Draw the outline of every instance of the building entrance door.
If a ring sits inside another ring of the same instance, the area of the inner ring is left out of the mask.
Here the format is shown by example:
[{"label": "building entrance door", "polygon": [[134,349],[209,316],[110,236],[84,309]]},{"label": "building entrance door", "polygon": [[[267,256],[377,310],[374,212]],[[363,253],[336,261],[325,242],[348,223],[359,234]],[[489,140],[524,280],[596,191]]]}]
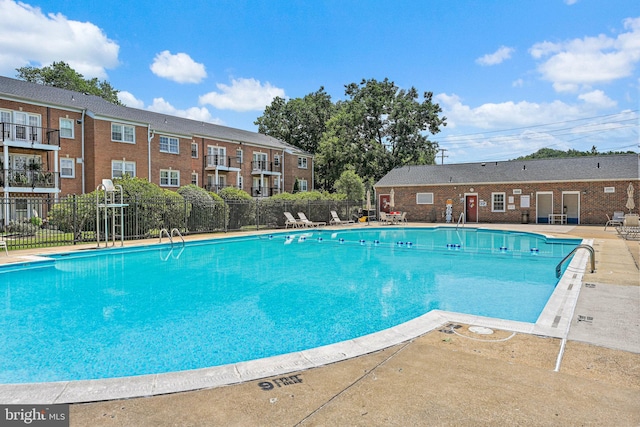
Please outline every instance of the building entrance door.
[{"label": "building entrance door", "polygon": [[475,194],[473,195],[465,195],[465,214],[466,222],[470,222],[477,223],[478,221],[478,210],[477,195]]}]

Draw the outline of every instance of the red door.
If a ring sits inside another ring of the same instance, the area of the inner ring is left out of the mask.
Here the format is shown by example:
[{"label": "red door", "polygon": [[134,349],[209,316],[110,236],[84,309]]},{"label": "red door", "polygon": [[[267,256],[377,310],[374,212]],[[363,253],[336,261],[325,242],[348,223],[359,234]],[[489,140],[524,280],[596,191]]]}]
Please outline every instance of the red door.
[{"label": "red door", "polygon": [[466,222],[477,222],[478,218],[477,214],[478,212],[477,195],[465,195],[466,201],[466,213],[465,211]]},{"label": "red door", "polygon": [[390,195],[388,194],[382,194],[380,195],[379,196],[379,210],[382,212],[390,213]]}]

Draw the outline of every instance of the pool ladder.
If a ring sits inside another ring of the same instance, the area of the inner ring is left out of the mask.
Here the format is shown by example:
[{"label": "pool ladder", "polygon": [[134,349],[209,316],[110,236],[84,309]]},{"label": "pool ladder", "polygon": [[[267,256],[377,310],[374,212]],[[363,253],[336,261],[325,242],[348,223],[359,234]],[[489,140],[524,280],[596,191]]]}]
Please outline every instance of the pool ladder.
[{"label": "pool ladder", "polygon": [[595,252],[592,246],[585,244],[581,244],[576,247],[567,255],[560,262],[556,267],[556,278],[560,278],[563,263],[568,259],[576,252],[580,249],[587,249],[590,253],[591,269],[591,273],[595,272]]},{"label": "pool ladder", "polygon": [[180,232],[177,228],[173,228],[170,232],[165,228],[164,228],[160,230],[160,234],[159,241],[161,244],[163,235],[167,235],[166,236],[170,241],[172,248],[174,243],[173,238],[176,234],[182,240],[182,244],[184,247],[185,243],[185,242],[183,237]]}]

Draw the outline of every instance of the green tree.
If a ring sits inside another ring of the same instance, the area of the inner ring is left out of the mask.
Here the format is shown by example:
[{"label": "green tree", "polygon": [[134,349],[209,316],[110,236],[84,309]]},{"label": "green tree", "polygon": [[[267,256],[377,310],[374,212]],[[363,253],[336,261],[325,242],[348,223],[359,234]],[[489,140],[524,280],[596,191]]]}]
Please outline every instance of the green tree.
[{"label": "green tree", "polygon": [[258,117],[254,124],[258,125],[258,132],[271,136],[308,152],[315,153],[318,148],[322,135],[326,128],[326,124],[333,113],[335,108],[330,96],[325,91],[323,86],[317,91],[306,95],[302,98],[295,98],[287,101],[277,96],[268,107],[267,106],[262,116]]},{"label": "green tree", "polygon": [[346,195],[346,199],[356,201],[363,200],[365,191],[365,188],[361,178],[352,170],[345,170],[340,176],[340,177],[336,182],[334,186],[338,193]]},{"label": "green tree", "polygon": [[434,164],[438,147],[437,143],[429,140],[427,134],[437,134],[441,126],[446,126],[446,118],[439,116],[441,109],[438,104],[433,104],[431,92],[425,92],[420,102],[417,90],[413,87],[408,90],[401,89],[387,79],[380,81],[372,79],[347,85],[345,92],[349,99],[339,104],[337,111],[329,121],[318,150],[316,161],[319,185],[323,188],[331,188],[344,170],[351,168],[367,182],[377,181],[390,170],[399,166],[414,164]]},{"label": "green tree", "polygon": [[29,66],[18,68],[16,77],[22,80],[47,86],[51,86],[55,87],[98,96],[116,105],[122,105],[118,99],[118,90],[114,89],[109,82],[105,80],[99,81],[97,78],[87,79],[64,62],[55,62],[51,65],[40,68]]}]

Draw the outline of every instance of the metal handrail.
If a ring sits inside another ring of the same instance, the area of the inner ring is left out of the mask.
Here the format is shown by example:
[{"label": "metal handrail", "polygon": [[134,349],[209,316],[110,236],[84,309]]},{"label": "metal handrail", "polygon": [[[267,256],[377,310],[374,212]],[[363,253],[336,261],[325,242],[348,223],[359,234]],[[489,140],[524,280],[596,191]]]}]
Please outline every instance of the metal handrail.
[{"label": "metal handrail", "polygon": [[173,241],[172,236],[166,228],[162,228],[160,231],[159,239],[159,243],[162,243],[163,231],[165,235],[166,233],[167,238],[169,238],[172,248],[173,246]]},{"label": "metal handrail", "polygon": [[581,244],[576,247],[567,255],[560,262],[556,267],[556,278],[559,278],[561,273],[562,264],[569,258],[578,250],[582,248],[589,250],[590,254],[591,266],[591,273],[595,272],[595,253],[594,248],[589,245],[585,244]]},{"label": "metal handrail", "polygon": [[178,228],[173,228],[171,231],[171,238],[175,235],[173,234],[177,234],[180,238],[182,241],[184,247],[185,243],[185,242],[183,237],[180,232]]},{"label": "metal handrail", "polygon": [[465,223],[463,220],[464,218],[464,212],[461,212],[457,223],[456,228],[457,229],[460,224],[461,221],[463,221],[463,227]]}]

